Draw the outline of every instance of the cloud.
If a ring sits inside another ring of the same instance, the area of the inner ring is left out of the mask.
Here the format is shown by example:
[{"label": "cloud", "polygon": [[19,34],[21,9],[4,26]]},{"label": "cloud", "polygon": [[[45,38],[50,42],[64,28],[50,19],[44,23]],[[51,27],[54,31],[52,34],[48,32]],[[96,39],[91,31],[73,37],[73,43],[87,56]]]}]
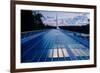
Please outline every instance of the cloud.
[{"label": "cloud", "polygon": [[58,22],[58,26],[73,26],[78,24],[83,25],[89,22],[87,21],[89,18],[89,13],[85,12],[62,12],[48,11],[40,11],[40,13],[45,17],[43,18],[42,19],[44,24],[47,25],[52,26],[56,26],[56,25]]}]

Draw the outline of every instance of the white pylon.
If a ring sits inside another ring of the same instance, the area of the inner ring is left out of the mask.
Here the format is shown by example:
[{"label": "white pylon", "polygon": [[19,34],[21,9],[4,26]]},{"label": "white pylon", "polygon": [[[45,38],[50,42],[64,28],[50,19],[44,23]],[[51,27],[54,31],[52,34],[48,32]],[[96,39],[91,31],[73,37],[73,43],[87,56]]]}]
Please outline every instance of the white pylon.
[{"label": "white pylon", "polygon": [[60,29],[58,25],[57,13],[56,14],[56,29]]}]

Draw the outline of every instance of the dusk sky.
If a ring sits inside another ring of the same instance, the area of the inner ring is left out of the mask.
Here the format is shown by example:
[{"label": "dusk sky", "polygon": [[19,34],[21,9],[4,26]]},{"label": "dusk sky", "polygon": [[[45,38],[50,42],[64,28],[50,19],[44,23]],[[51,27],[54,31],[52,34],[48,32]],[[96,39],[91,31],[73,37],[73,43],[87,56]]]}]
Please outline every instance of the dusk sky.
[{"label": "dusk sky", "polygon": [[57,26],[55,25],[58,24],[58,26],[77,26],[86,25],[87,22],[88,24],[88,19],[90,19],[90,14],[86,12],[64,12],[50,11],[37,11],[43,15],[42,20],[45,25],[53,26]]}]

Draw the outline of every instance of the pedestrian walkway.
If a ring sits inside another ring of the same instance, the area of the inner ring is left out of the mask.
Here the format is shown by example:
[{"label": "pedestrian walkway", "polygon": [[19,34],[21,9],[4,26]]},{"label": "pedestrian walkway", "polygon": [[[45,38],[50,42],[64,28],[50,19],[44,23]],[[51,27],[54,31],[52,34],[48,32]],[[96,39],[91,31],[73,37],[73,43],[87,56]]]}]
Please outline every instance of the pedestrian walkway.
[{"label": "pedestrian walkway", "polygon": [[31,62],[45,62],[60,61],[65,61],[80,60],[88,60],[89,58],[89,40],[86,38],[82,38],[76,35],[74,35],[74,32],[66,31],[68,30],[56,29],[50,29],[48,30],[42,30],[37,32],[39,33],[35,32],[37,33],[33,32],[26,33],[20,34],[22,35],[21,42],[21,61],[22,63]]}]

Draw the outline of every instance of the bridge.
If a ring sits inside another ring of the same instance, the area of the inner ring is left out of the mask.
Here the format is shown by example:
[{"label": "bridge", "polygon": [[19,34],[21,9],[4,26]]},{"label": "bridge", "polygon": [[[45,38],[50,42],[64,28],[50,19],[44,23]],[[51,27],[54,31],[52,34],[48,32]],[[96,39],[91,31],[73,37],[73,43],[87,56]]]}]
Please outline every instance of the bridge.
[{"label": "bridge", "polygon": [[88,60],[89,58],[89,38],[87,38],[81,33],[74,32],[61,29],[47,29],[43,30],[40,30],[27,32],[21,33],[21,61],[22,63],[31,62],[45,62],[60,61],[65,61],[80,60]]}]

